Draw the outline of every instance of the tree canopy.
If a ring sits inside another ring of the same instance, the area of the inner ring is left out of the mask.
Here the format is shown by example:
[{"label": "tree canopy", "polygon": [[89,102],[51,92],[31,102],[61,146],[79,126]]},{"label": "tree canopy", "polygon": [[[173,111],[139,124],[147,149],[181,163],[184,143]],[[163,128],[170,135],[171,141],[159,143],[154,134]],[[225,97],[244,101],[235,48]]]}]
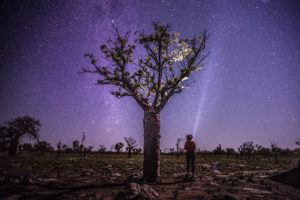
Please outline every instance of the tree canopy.
[{"label": "tree canopy", "polygon": [[[115,39],[110,39],[104,44],[100,48],[105,60],[108,61],[108,65],[103,65],[103,61],[99,63],[96,57],[90,53],[85,54],[90,60],[93,67],[83,68],[82,72],[99,74],[101,77],[96,83],[100,85],[111,85],[115,86],[111,94],[119,98],[129,96],[133,97],[138,104],[145,110],[154,107],[158,112],[162,110],[166,104],[174,94],[182,92],[183,89],[189,85],[188,79],[192,72],[197,71],[202,69],[202,62],[208,55],[204,53],[207,37],[206,31],[199,36],[191,39],[180,38],[179,34],[171,31],[169,25],[164,25],[157,23],[153,23],[153,32],[148,34],[144,32],[135,32],[135,41],[131,42],[129,31],[122,35],[116,26],[114,27],[115,33]],[[137,45],[140,45],[137,51]]]}]

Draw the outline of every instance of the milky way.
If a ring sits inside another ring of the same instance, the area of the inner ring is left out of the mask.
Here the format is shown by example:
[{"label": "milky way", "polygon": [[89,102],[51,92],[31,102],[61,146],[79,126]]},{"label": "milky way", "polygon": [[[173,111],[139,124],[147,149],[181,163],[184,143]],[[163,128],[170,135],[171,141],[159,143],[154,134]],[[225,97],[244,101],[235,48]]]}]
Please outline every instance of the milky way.
[{"label": "milky way", "polygon": [[162,148],[175,146],[176,138],[184,138],[187,133],[193,133],[199,148],[211,149],[221,144],[225,147],[236,147],[245,141],[252,141],[269,147],[271,141],[275,141],[282,147],[294,147],[294,141],[300,137],[300,1],[269,0],[237,1],[136,1],[25,1],[16,2],[7,0],[1,2],[0,21],[0,124],[21,115],[29,115],[42,120],[41,138],[49,141],[54,145],[59,141],[69,144],[76,139],[80,139],[82,132],[86,132],[88,144],[97,147],[103,143],[109,148],[115,142],[123,140],[123,136],[133,136],[143,145],[142,109],[130,98],[118,99],[110,95],[110,88],[95,86],[96,76],[78,74],[80,68],[90,65],[83,55],[88,52],[92,52],[100,59],[99,46],[112,35],[112,23],[124,31],[129,30],[133,33],[137,30],[151,31],[151,22],[156,21],[170,24],[171,28],[183,37],[192,37],[207,29],[209,36],[207,51],[211,53],[205,61],[204,70],[191,76],[192,84],[182,93],[174,97],[161,113],[161,142]]}]

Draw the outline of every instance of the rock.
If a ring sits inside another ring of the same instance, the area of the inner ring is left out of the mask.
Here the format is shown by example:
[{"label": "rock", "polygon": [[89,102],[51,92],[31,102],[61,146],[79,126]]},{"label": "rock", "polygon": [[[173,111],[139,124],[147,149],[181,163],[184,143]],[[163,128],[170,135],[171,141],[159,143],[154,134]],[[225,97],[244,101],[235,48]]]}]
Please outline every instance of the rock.
[{"label": "rock", "polygon": [[215,176],[220,179],[226,179],[226,180],[230,178],[231,176],[230,175],[220,174]]},{"label": "rock", "polygon": [[275,169],[273,170],[269,170],[265,171],[265,174],[269,175],[274,174],[279,171]]},{"label": "rock", "polygon": [[128,183],[133,182],[138,183],[142,182],[143,178],[143,173],[140,171],[136,171],[138,172],[134,172],[128,177],[127,182],[130,182]]},{"label": "rock", "polygon": [[300,167],[296,167],[288,171],[280,173],[271,177],[271,180],[280,182],[294,187],[300,189]]},{"label": "rock", "polygon": [[257,177],[257,178],[262,179],[268,178],[270,176],[266,175],[260,175],[258,176]]},{"label": "rock", "polygon": [[218,170],[213,170],[214,173],[218,175],[219,175],[223,174]]},{"label": "rock", "polygon": [[158,194],[150,185],[144,184],[142,186],[141,184],[141,189],[142,191],[145,195],[147,197],[150,199],[158,199],[159,195]]},{"label": "rock", "polygon": [[182,178],[186,177],[186,173],[179,173],[177,174],[173,174],[173,176],[175,179]]},{"label": "rock", "polygon": [[207,183],[211,186],[219,186],[219,184],[214,181],[211,181]]},{"label": "rock", "polygon": [[241,190],[246,191],[257,194],[273,194],[269,191],[263,190],[252,188],[244,188]]},{"label": "rock", "polygon": [[219,168],[221,166],[220,162],[216,162],[218,161],[214,162],[211,163],[214,168]]},{"label": "rock", "polygon": [[95,173],[93,169],[83,169],[82,175],[85,176],[89,176],[94,174]]},{"label": "rock", "polygon": [[136,200],[141,199],[154,200],[158,200],[159,198],[159,196],[157,192],[149,185],[145,184],[141,184],[132,182],[128,184],[125,192],[123,191],[119,192],[115,198],[113,199],[120,200]]},{"label": "rock", "polygon": [[128,186],[128,190],[131,195],[134,196],[141,192],[141,185],[137,183],[129,183]]},{"label": "rock", "polygon": [[119,173],[118,173],[113,173],[112,176],[115,177],[119,177],[123,175]]},{"label": "rock", "polygon": [[203,169],[211,169],[213,167],[209,164],[203,164],[199,166]]}]

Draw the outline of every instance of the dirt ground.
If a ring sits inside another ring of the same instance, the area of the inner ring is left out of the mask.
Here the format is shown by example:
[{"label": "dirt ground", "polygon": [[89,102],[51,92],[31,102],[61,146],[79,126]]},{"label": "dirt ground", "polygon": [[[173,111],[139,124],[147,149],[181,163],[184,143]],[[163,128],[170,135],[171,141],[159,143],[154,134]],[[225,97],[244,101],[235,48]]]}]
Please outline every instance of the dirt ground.
[{"label": "dirt ground", "polygon": [[[22,155],[17,158],[13,158],[2,155],[0,158],[1,162],[0,169],[0,199],[113,199],[122,191],[126,190],[126,184],[129,176],[134,172],[142,171],[142,155],[134,155],[132,158],[128,159],[126,154],[96,154],[98,153],[84,155],[78,154],[62,154],[58,156],[54,153],[45,155]],[[255,157],[249,159],[245,158],[237,158],[233,156],[199,155],[196,156],[196,175],[194,179],[185,180],[185,158],[182,154],[178,159],[175,155],[161,155],[161,176],[158,184],[149,184],[158,194],[160,199],[186,200],[193,199],[250,199],[281,199],[300,200],[300,189],[278,182],[270,180],[270,177],[292,168],[296,163],[297,157],[280,157],[278,165],[271,158]]]}]

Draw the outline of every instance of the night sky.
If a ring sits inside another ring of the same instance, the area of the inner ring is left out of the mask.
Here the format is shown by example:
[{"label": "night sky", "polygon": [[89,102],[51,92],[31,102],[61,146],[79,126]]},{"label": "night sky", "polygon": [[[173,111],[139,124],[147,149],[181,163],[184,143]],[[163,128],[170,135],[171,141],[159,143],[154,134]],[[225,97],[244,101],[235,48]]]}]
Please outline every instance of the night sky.
[{"label": "night sky", "polygon": [[3,0],[0,6],[0,123],[13,119],[17,116],[29,115],[42,121],[41,138],[55,144],[61,141],[70,145],[73,140],[80,139],[83,131],[87,135],[86,145],[94,145],[97,150],[100,144],[104,144],[109,149],[114,142],[123,141],[123,136],[132,136],[138,140],[139,144],[143,145],[143,110],[130,98],[117,99],[109,93],[110,88],[95,86],[96,77],[90,74],[79,74],[80,68],[90,66],[89,61],[82,56],[90,51],[100,58],[100,45],[111,37],[113,24],[117,25],[121,31],[151,30],[151,22],[156,21],[170,24],[172,30],[180,33],[181,37],[192,37],[207,29],[209,36],[207,51],[211,53],[205,61],[204,70],[193,74],[191,78],[193,82],[188,89],[173,97],[161,113],[161,148],[175,147],[176,138],[185,138],[186,133],[193,133],[198,147],[202,149],[213,149],[220,143],[224,147],[238,147],[243,141],[253,141],[258,144],[270,146],[270,141],[275,141],[282,147],[294,148],[296,139],[300,137],[300,1],[276,0],[180,1],[163,0],[157,1],[114,1],[110,0],[96,1],[56,1],[36,0],[16,1]]}]

